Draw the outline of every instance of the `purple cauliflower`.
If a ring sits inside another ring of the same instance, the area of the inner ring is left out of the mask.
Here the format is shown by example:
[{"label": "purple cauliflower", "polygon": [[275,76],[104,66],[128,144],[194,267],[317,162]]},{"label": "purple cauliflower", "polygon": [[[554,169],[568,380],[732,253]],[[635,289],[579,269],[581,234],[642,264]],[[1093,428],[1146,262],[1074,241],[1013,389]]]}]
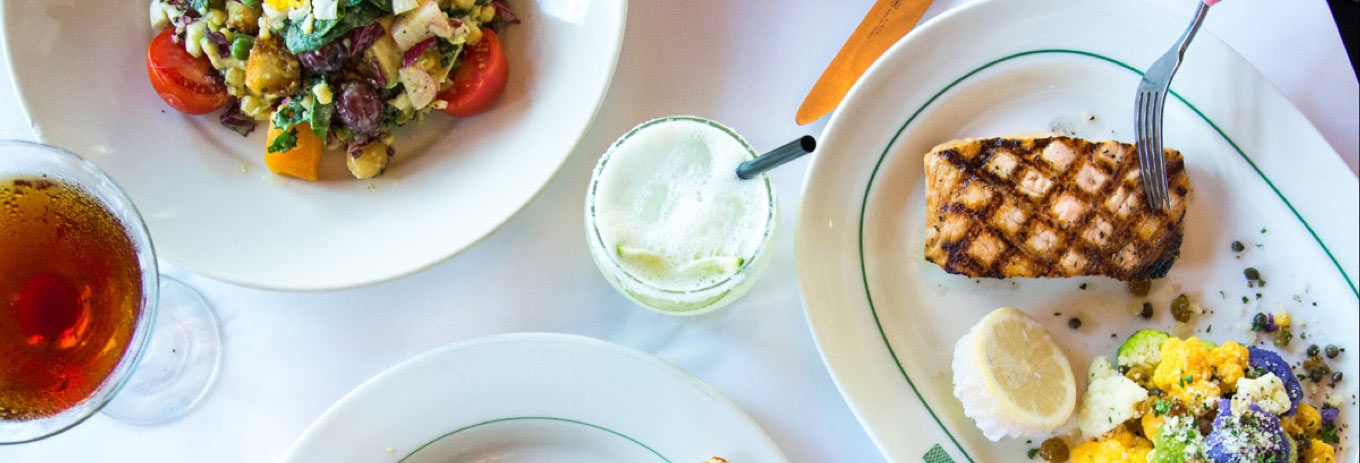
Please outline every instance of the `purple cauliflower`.
[{"label": "purple cauliflower", "polygon": [[1263,374],[1272,373],[1279,377],[1285,388],[1291,402],[1289,410],[1282,416],[1291,416],[1296,413],[1302,398],[1302,391],[1300,383],[1287,362],[1274,352],[1253,347],[1248,347],[1249,355],[1249,367]]},{"label": "purple cauliflower", "polygon": [[1262,410],[1253,403],[1239,416],[1234,416],[1228,399],[1220,399],[1219,404],[1219,413],[1213,423],[1213,429],[1206,439],[1207,455],[1212,462],[1219,463],[1287,462],[1290,455],[1290,443],[1280,424],[1278,417]]}]

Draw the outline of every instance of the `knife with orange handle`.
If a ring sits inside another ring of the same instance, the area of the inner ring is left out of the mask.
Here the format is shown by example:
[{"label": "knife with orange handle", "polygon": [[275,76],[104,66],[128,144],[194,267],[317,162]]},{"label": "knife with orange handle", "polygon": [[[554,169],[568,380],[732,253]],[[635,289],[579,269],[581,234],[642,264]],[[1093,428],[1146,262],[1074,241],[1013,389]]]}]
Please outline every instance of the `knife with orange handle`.
[{"label": "knife with orange handle", "polygon": [[870,10],[816,82],[798,110],[795,119],[799,125],[807,124],[827,114],[836,108],[856,81],[872,63],[894,43],[912,29],[934,0],[877,0]]}]

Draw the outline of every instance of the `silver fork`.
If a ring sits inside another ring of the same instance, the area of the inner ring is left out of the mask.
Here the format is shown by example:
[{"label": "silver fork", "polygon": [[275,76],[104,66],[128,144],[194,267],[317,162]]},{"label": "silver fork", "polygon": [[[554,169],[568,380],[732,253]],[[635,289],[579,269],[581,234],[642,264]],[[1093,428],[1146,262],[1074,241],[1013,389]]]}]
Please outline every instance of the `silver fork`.
[{"label": "silver fork", "polygon": [[1171,80],[1179,67],[1185,52],[1204,19],[1210,6],[1218,0],[1205,0],[1199,4],[1194,19],[1172,47],[1152,64],[1144,74],[1137,89],[1134,120],[1136,142],[1146,200],[1151,207],[1165,209],[1170,208],[1170,199],[1163,147],[1163,111]]}]

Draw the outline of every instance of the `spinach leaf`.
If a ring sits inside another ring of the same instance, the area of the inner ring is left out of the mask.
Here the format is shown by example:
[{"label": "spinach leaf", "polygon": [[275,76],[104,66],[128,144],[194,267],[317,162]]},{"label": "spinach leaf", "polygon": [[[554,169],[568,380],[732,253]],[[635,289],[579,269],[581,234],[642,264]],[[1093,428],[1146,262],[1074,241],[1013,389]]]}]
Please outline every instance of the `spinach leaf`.
[{"label": "spinach leaf", "polygon": [[344,36],[354,29],[371,23],[386,13],[378,7],[368,3],[360,3],[355,6],[339,12],[339,17],[335,20],[314,20],[312,33],[303,32],[300,23],[291,20],[283,32],[284,40],[289,51],[295,54],[316,49]]},{"label": "spinach leaf", "polygon": [[454,61],[462,49],[463,45],[461,44],[455,45],[441,38],[436,43],[437,49],[441,56],[440,63],[441,67],[449,67]]},{"label": "spinach leaf", "polygon": [[[336,107],[336,103],[333,98],[332,103],[326,104],[321,104],[318,102],[314,102],[310,115],[309,120],[311,128],[316,135],[324,141],[327,139],[327,136]],[[327,83],[326,79],[324,77],[315,80],[310,88],[314,88],[317,83]]]},{"label": "spinach leaf", "polygon": [[291,98],[285,103],[280,105],[277,109],[273,117],[273,126],[281,130],[287,130],[298,124],[308,121],[310,117],[309,112],[301,103],[301,96]]},{"label": "spinach leaf", "polygon": [[[369,3],[375,7],[387,12],[391,12],[393,8],[392,7],[392,0],[369,0]],[[357,4],[359,2],[356,0],[346,0],[348,1],[352,1]]]},{"label": "spinach leaf", "polygon": [[297,141],[297,128],[291,128],[277,135],[267,148],[267,153],[286,152],[296,147]]}]

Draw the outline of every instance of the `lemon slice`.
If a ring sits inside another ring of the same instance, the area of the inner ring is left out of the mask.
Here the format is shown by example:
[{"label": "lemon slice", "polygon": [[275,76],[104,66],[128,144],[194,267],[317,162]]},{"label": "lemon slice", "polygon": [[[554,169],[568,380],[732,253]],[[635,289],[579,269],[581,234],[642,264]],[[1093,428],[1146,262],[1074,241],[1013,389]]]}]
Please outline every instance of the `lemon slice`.
[{"label": "lemon slice", "polygon": [[1019,310],[1004,308],[993,311],[982,319],[956,344],[952,366],[954,377],[954,394],[963,404],[964,414],[973,419],[988,439],[995,441],[1004,436],[1017,437],[1037,437],[1063,426],[1073,414],[1076,400],[1076,385],[1069,361],[1047,330],[1035,320]]}]

